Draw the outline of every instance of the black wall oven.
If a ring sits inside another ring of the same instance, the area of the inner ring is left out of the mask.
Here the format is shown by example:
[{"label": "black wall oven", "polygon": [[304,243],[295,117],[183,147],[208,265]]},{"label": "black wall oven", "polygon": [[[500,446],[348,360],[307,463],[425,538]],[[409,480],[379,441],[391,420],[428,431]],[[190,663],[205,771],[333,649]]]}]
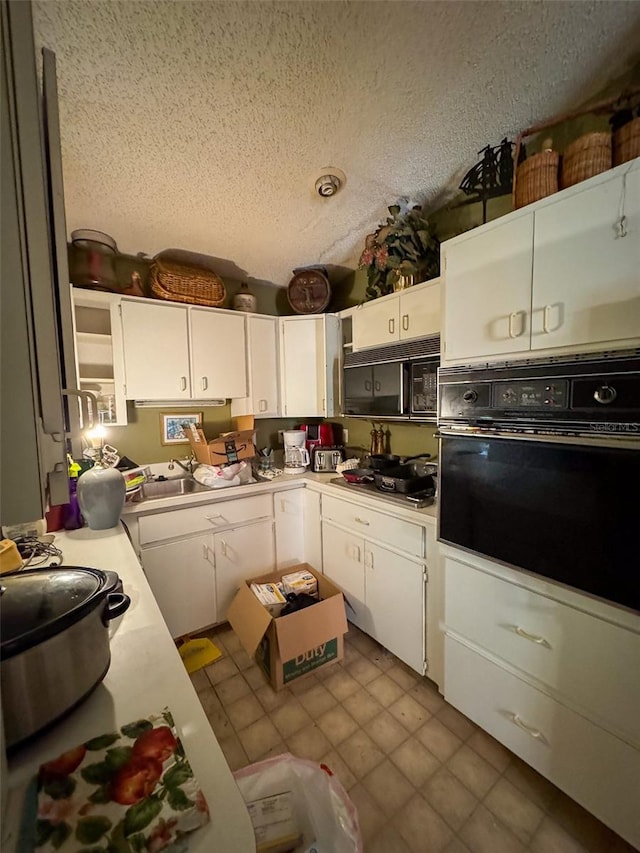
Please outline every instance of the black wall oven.
[{"label": "black wall oven", "polygon": [[640,611],[640,358],[628,357],[491,369],[444,369],[440,371],[440,452],[439,539],[444,542],[520,569],[527,570],[610,601]]}]

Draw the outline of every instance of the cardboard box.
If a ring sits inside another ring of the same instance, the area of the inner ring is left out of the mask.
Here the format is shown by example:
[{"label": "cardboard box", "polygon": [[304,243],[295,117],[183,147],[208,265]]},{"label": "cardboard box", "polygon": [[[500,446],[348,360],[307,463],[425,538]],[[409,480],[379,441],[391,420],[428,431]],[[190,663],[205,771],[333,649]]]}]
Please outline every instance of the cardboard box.
[{"label": "cardboard box", "polygon": [[235,431],[223,433],[217,438],[207,442],[202,429],[192,425],[187,432],[192,451],[196,459],[200,464],[215,465],[225,465],[252,458],[256,453],[254,442],[254,419],[253,415],[239,417],[234,419]]},{"label": "cardboard box", "polygon": [[269,679],[274,689],[278,690],[297,679],[343,659],[344,654],[343,635],[348,631],[343,593],[330,581],[307,564],[302,564],[291,569],[310,571],[316,577],[321,601],[307,608],[275,619],[250,590],[250,583],[271,583],[280,581],[282,573],[277,572],[246,580],[238,591],[228,610],[227,618],[249,656],[254,657]]}]

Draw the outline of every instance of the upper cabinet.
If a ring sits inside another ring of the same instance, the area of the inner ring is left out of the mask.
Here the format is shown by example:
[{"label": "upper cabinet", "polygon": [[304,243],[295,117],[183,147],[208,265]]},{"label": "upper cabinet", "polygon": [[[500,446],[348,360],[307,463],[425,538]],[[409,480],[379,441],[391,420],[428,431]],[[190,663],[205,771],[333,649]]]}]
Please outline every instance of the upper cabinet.
[{"label": "upper cabinet", "polygon": [[442,363],[449,365],[540,355],[549,356],[636,346],[640,341],[640,159],[635,160],[443,244],[442,249],[446,283]]},{"label": "upper cabinet", "polygon": [[203,400],[217,398],[245,397],[246,388],[245,316],[231,312],[196,307],[162,303],[140,299],[122,299],[121,310],[127,398],[149,400]]},{"label": "upper cabinet", "polygon": [[245,316],[239,313],[216,311],[193,307],[189,308],[190,327],[191,355],[192,399],[221,398],[244,398],[247,393],[247,372],[245,346]]},{"label": "upper cabinet", "polygon": [[341,343],[339,319],[335,315],[326,314],[281,318],[280,358],[281,378],[282,413],[283,417],[331,417],[338,413],[341,362],[340,355]]},{"label": "upper cabinet", "polygon": [[188,334],[188,310],[186,306],[168,305],[146,300],[135,301],[123,299],[121,305],[126,383],[126,395],[127,399],[162,400],[192,399]]},{"label": "upper cabinet", "polygon": [[127,425],[122,334],[119,311],[120,297],[116,294],[80,289],[72,289],[77,378],[79,389],[93,392],[98,398],[97,420],[102,424],[117,425]]},{"label": "upper cabinet", "polygon": [[355,351],[407,340],[435,335],[440,332],[440,279],[434,279],[411,288],[373,301],[360,306],[352,315],[353,331],[353,350]]},{"label": "upper cabinet", "polygon": [[280,416],[279,393],[278,328],[278,317],[247,315],[247,338],[248,386],[247,396],[232,401],[231,410],[232,416],[252,414],[257,418],[272,418]]}]

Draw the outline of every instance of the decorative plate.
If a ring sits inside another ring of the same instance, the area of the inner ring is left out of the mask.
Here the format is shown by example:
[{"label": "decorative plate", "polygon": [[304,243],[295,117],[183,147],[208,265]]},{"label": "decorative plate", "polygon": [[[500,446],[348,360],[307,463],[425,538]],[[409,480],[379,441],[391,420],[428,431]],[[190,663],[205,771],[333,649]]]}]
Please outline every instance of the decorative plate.
[{"label": "decorative plate", "polygon": [[287,294],[289,303],[295,312],[301,314],[310,314],[319,313],[326,309],[329,303],[331,295],[331,287],[324,268],[312,267],[293,271],[294,275],[288,285]]}]

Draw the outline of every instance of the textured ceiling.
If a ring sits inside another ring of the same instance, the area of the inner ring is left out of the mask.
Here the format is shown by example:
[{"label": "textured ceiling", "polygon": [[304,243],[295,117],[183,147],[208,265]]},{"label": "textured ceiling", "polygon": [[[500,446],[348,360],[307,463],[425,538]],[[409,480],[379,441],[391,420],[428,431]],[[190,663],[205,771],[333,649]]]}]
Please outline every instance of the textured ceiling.
[{"label": "textured ceiling", "polygon": [[[38,0],[34,4],[36,44],[56,51],[68,230],[91,227],[112,234],[122,252],[153,254],[169,246],[203,252],[220,258],[219,272],[285,286],[294,267],[316,263],[355,268],[365,237],[386,213],[386,206],[404,197],[428,205],[470,167],[481,147],[572,106],[595,91],[639,49],[640,3],[592,0],[505,2],[330,2],[326,0],[209,2],[85,0]],[[347,186],[335,197],[323,200],[314,191],[314,181],[329,164],[346,172]]]}]

